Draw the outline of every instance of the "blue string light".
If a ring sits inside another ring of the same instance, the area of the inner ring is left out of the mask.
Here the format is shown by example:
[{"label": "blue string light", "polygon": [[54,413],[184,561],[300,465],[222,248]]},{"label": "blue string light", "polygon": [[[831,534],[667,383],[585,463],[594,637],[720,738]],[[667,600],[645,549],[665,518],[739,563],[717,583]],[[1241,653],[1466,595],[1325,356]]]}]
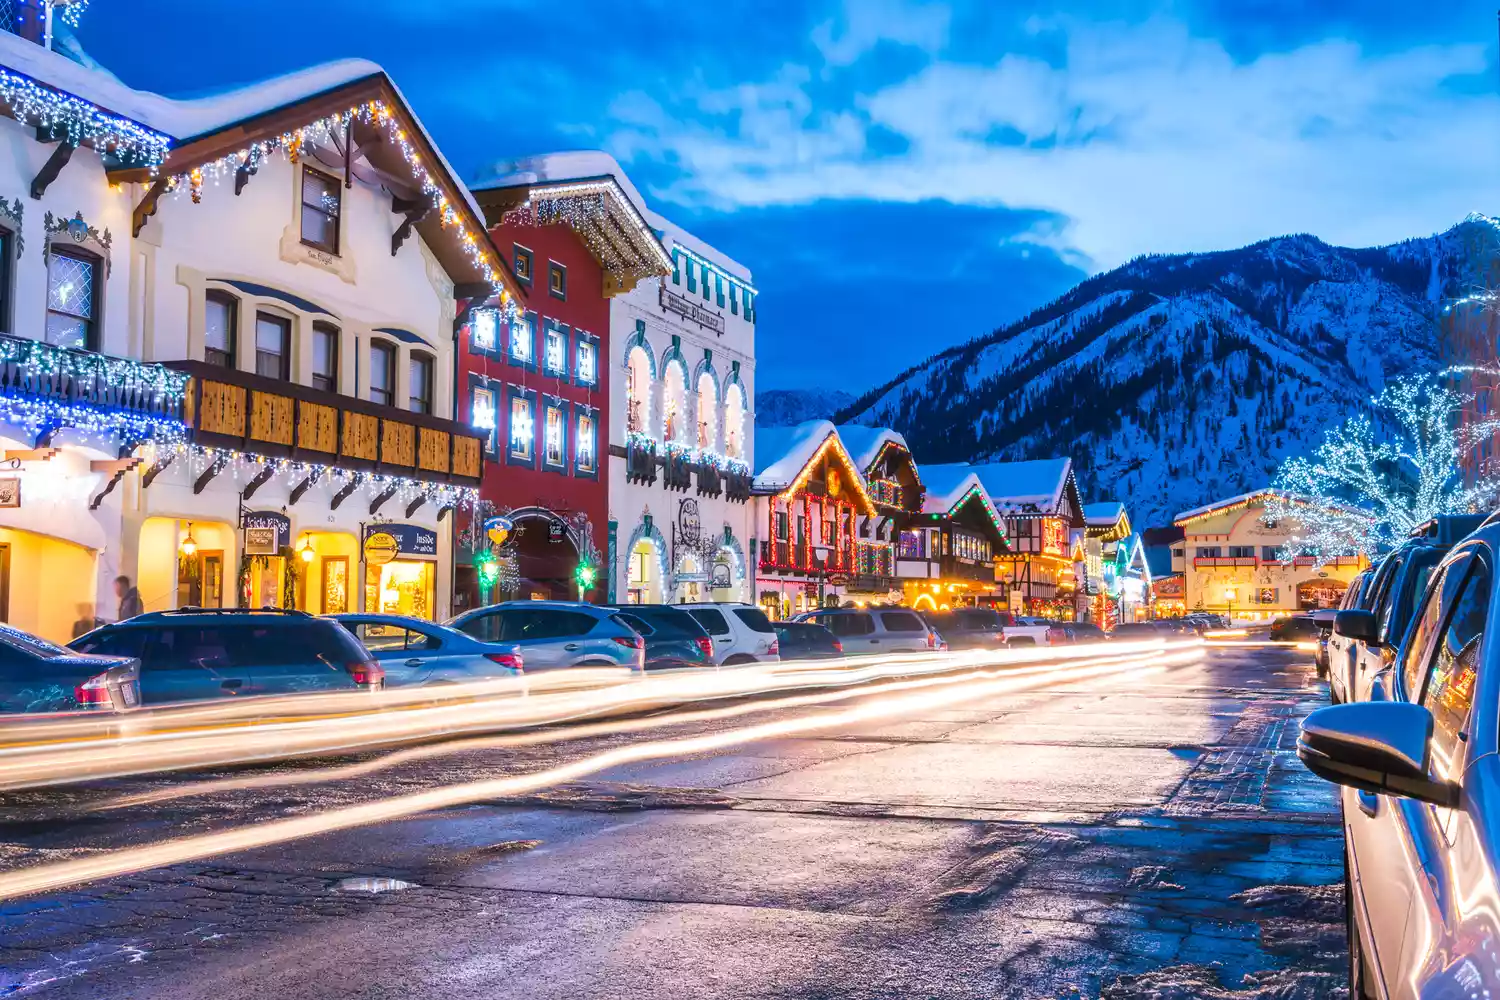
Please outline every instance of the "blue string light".
[{"label": "blue string light", "polygon": [[74,144],[92,143],[96,149],[151,167],[153,174],[167,156],[172,141],[169,137],[123,117],[107,113],[88,101],[42,85],[19,73],[0,67],[0,97],[9,105],[12,115],[18,120],[54,131],[59,130]]}]

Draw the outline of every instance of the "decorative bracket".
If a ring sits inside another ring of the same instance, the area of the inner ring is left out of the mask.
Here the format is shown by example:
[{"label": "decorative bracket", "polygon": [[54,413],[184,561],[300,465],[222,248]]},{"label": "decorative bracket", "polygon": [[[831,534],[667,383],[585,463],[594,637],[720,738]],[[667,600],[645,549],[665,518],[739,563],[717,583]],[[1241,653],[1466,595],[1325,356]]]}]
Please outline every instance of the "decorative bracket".
[{"label": "decorative bracket", "polygon": [[242,492],[242,500],[249,501],[258,490],[262,486],[274,476],[276,469],[268,465],[253,477]]},{"label": "decorative bracket", "polygon": [[30,191],[33,199],[41,199],[52,182],[56,180],[76,149],[76,143],[69,139],[62,139],[56,148],[33,180]]},{"label": "decorative bracket", "polygon": [[150,487],[152,483],[165,469],[171,465],[175,458],[175,455],[170,455],[159,459],[146,471],[142,477],[141,484],[143,489]]},{"label": "decorative bracket", "polygon": [[[148,219],[155,215],[160,198],[167,190],[170,184],[170,177],[161,177],[154,182],[133,211],[132,218],[132,231],[133,237],[138,237],[145,226]],[[240,186],[237,179],[237,193]]]},{"label": "decorative bracket", "polygon": [[351,477],[347,483],[335,494],[330,503],[330,510],[336,510],[347,498],[353,494],[360,484],[360,480],[356,477]]},{"label": "decorative bracket", "polygon": [[39,461],[44,462],[48,461],[57,454],[59,449],[50,447],[43,447],[29,450],[5,450],[4,455],[4,462],[12,462]]},{"label": "decorative bracket", "polygon": [[53,420],[44,422],[38,427],[34,441],[34,447],[38,449],[49,448],[55,436],[61,431],[66,429],[66,425],[60,421]]},{"label": "decorative bracket", "polygon": [[494,293],[493,287],[487,283],[482,282],[456,283],[453,293],[455,300],[464,302],[463,307],[458,310],[454,322],[454,331],[455,337],[469,322],[473,312]]},{"label": "decorative bracket", "polygon": [[426,497],[423,495],[416,498],[406,507],[405,516],[410,519],[426,502]]},{"label": "decorative bracket", "polygon": [[234,194],[238,196],[240,195],[252,176],[256,175],[258,171],[258,164],[252,164],[247,162],[238,167],[235,174]]},{"label": "decorative bracket", "polygon": [[454,505],[450,503],[441,507],[438,512],[437,519],[440,523],[444,518],[444,517],[454,510]]},{"label": "decorative bracket", "polygon": [[424,220],[435,207],[435,200],[429,197],[414,204],[403,199],[393,198],[393,210],[399,205],[411,206],[405,209],[405,218],[392,236],[391,255],[395,257],[401,247],[411,234],[416,224]]},{"label": "decorative bracket", "polygon": [[228,463],[229,459],[227,455],[220,455],[208,466],[195,482],[192,489],[195,495],[201,494],[210,482],[221,473]]},{"label": "decorative bracket", "polygon": [[388,487],[379,494],[372,500],[369,510],[370,515],[376,514],[381,506],[393,497],[397,491],[397,487],[393,485]]},{"label": "decorative bracket", "polygon": [[90,465],[91,472],[108,473],[109,477],[104,487],[90,502],[90,510],[97,510],[102,504],[105,498],[113,491],[125,474],[143,463],[143,459],[134,457],[111,460],[93,460]]},{"label": "decorative bracket", "polygon": [[315,471],[311,473],[291,491],[289,498],[289,505],[295,505],[320,478],[320,472]]}]

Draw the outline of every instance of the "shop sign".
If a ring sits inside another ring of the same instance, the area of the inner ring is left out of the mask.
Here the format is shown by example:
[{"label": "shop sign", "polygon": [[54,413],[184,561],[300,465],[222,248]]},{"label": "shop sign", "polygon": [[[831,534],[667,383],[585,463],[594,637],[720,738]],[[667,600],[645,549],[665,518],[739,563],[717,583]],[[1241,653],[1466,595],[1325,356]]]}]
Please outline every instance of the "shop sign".
[{"label": "shop sign", "polygon": [[705,308],[686,297],[670,291],[664,287],[659,287],[659,303],[662,309],[676,314],[689,321],[712,330],[722,336],[725,329],[725,322],[722,315]]},{"label": "shop sign", "polygon": [[21,504],[21,481],[19,477],[0,478],[0,509],[20,508]]},{"label": "shop sign", "polygon": [[835,574],[829,577],[828,582],[832,586],[837,587],[846,586],[850,580],[845,574]]},{"label": "shop sign", "polygon": [[1183,576],[1172,576],[1153,581],[1153,591],[1158,597],[1173,598],[1179,598],[1183,596]]},{"label": "shop sign", "polygon": [[1262,588],[1257,591],[1257,602],[1261,604],[1273,604],[1277,603],[1278,597],[1278,588]]},{"label": "shop sign", "polygon": [[[367,527],[364,548],[367,561],[374,565],[380,565],[400,556],[437,557],[437,535],[436,530],[414,525],[398,524],[381,524]],[[371,558],[372,544],[375,548],[376,558]],[[390,555],[383,555],[389,549]]]},{"label": "shop sign", "polygon": [[566,529],[562,521],[554,519],[548,522],[548,539],[551,544],[559,544],[565,539]]},{"label": "shop sign", "polygon": [[508,518],[501,516],[497,516],[487,519],[484,523],[484,528],[486,535],[491,543],[496,546],[503,546],[514,531],[514,523]]},{"label": "shop sign", "polygon": [[715,589],[724,589],[732,586],[732,578],[730,566],[723,562],[715,562],[711,568],[711,587]]},{"label": "shop sign", "polygon": [[272,511],[252,511],[243,513],[242,524],[244,535],[244,551],[246,555],[276,555],[291,544],[291,523],[288,516]]}]

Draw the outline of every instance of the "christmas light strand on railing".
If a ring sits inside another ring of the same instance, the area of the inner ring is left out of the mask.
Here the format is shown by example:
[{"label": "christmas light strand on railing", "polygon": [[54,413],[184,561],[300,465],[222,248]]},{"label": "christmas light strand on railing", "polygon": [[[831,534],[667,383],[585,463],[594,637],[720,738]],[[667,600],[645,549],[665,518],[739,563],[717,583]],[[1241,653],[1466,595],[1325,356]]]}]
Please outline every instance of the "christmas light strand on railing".
[{"label": "christmas light strand on railing", "polygon": [[87,9],[89,5],[89,0],[47,0],[48,5],[53,8],[62,21],[71,27],[75,28],[79,26],[82,15]]},{"label": "christmas light strand on railing", "polygon": [[61,131],[74,146],[90,142],[98,151],[112,153],[122,159],[148,166],[154,174],[169,152],[171,141],[169,137],[123,117],[106,112],[88,101],[42,85],[22,74],[0,66],[0,96],[18,121],[39,127],[45,131]]},{"label": "christmas light strand on railing", "polygon": [[60,374],[75,380],[97,380],[102,386],[125,393],[138,392],[152,396],[153,401],[180,404],[185,397],[189,376],[163,365],[112,357],[92,352],[72,350],[36,341],[0,337],[0,364],[17,364],[25,375],[49,377]]},{"label": "christmas light strand on railing", "polygon": [[353,482],[356,493],[379,494],[395,487],[389,503],[407,504],[420,498],[438,509],[449,506],[470,510],[478,503],[478,490],[473,487],[407,477],[351,470],[336,466],[185,443],[176,446],[175,453],[186,458],[188,469],[194,477],[216,466],[233,481],[255,477],[269,469],[276,476],[286,476],[290,485],[315,476],[314,482],[330,486],[333,492],[339,492]]},{"label": "christmas light strand on railing", "polygon": [[284,153],[295,165],[308,147],[343,139],[350,125],[359,122],[379,127],[400,151],[421,191],[434,200],[441,226],[453,230],[460,246],[492,287],[511,320],[521,317],[521,311],[505,286],[502,274],[482,232],[477,234],[466,226],[459,212],[422,159],[407,131],[384,101],[373,99],[340,112],[332,114],[275,137],[260,141],[184,172],[176,177],[179,189],[189,189],[199,202],[205,180],[216,184],[245,167],[253,171],[273,154]]},{"label": "christmas light strand on railing", "polygon": [[34,434],[46,428],[66,429],[102,445],[124,440],[149,440],[167,444],[184,441],[186,429],[182,422],[171,418],[124,410],[103,408],[66,400],[12,396],[0,396],[0,422],[22,427]]}]

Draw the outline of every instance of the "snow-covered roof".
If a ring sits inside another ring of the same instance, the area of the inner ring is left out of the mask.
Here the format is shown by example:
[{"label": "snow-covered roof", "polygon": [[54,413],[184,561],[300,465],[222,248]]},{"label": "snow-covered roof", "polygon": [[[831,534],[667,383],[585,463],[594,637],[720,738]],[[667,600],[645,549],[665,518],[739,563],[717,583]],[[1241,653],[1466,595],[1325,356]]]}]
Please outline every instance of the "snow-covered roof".
[{"label": "snow-covered roof", "polygon": [[1083,505],[1083,510],[1086,522],[1092,526],[1111,526],[1118,522],[1125,514],[1124,503],[1111,501]]},{"label": "snow-covered roof", "polygon": [[660,232],[664,243],[677,245],[724,271],[726,275],[754,290],[752,274],[750,269],[658,213],[649,209],[645,214],[649,223]]},{"label": "snow-covered roof", "polygon": [[990,497],[1000,511],[1019,511],[1032,506],[1044,511],[1054,510],[1062,501],[1071,470],[1071,459],[1060,458],[981,465],[973,467]]},{"label": "snow-covered roof", "polygon": [[862,472],[867,472],[886,444],[891,443],[898,445],[909,452],[908,445],[901,434],[889,428],[877,428],[852,424],[839,424],[837,430],[846,450]]},{"label": "snow-covered roof", "polygon": [[828,437],[837,435],[837,428],[828,420],[813,420],[791,427],[756,427],[755,432],[755,489],[776,492],[788,487],[817,452]]},{"label": "snow-covered roof", "polygon": [[1219,512],[1249,505],[1252,501],[1276,493],[1272,488],[1266,487],[1181,512],[1174,517],[1174,524],[1181,526],[1185,521],[1199,519]]},{"label": "snow-covered roof", "polygon": [[984,487],[972,466],[965,463],[930,465],[922,467],[923,482],[926,489],[923,506],[923,513],[936,514],[946,514],[975,486]]}]

